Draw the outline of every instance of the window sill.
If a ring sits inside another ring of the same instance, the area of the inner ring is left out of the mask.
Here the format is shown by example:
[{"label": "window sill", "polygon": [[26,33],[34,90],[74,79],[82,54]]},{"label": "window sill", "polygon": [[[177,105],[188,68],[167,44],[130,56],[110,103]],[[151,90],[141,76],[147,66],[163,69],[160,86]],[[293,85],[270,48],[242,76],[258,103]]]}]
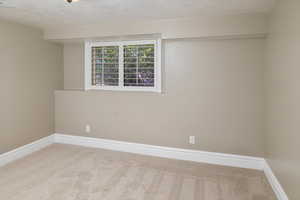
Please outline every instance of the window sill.
[{"label": "window sill", "polygon": [[147,92],[162,93],[161,89],[155,88],[144,88],[128,87],[123,87],[125,88],[111,86],[108,86],[104,87],[96,87],[86,88],[85,91],[102,91],[100,90],[109,91],[116,91],[127,92],[125,91],[134,92]]}]

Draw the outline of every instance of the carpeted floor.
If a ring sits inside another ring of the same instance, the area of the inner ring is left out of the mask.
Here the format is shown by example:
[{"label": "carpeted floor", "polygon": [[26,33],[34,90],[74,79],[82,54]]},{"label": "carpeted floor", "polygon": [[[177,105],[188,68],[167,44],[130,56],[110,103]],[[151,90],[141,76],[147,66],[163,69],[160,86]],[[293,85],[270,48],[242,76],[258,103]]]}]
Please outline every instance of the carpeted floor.
[{"label": "carpeted floor", "polygon": [[198,163],[166,159],[90,148],[68,145],[55,144],[24,158],[0,168],[0,199],[7,200],[276,200],[275,196],[262,172],[256,171]]}]

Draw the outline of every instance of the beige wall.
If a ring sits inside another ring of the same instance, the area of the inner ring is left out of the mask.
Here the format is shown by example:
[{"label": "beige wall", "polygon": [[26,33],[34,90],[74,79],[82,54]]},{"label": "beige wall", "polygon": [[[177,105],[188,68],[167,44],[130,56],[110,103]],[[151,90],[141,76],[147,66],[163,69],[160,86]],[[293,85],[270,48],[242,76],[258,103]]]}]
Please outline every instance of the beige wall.
[{"label": "beige wall", "polygon": [[67,44],[69,45],[64,45],[63,51],[64,61],[64,88],[69,90],[84,89],[84,55],[84,49],[82,45],[76,44]]},{"label": "beige wall", "polygon": [[[241,40],[168,40],[163,42],[165,59],[164,66],[164,94],[138,92],[80,91],[59,91],[55,92],[56,102],[56,132],[68,134],[80,135],[165,146],[177,147],[256,156],[264,156],[263,125],[263,81],[264,51],[265,39],[245,39]],[[83,54],[83,45],[66,44],[65,49],[65,89],[82,88]],[[188,145],[188,135],[196,135],[197,145]],[[92,132],[88,135],[84,131],[85,124],[91,124]]]},{"label": "beige wall", "polygon": [[206,37],[230,37],[263,34],[267,34],[267,16],[263,14],[241,14],[239,15],[209,16],[204,16],[192,18],[155,20],[138,20],[107,22],[99,22],[102,24],[87,24],[84,26],[77,26],[79,25],[72,26],[56,27],[50,30],[45,30],[45,39],[61,40],[87,38],[107,37],[118,36],[148,34],[153,34],[160,33],[163,39],[193,38]]},{"label": "beige wall", "polygon": [[49,43],[44,41],[42,32],[25,26],[2,21],[0,21],[0,91],[1,89],[0,98],[0,154],[8,151],[25,144],[29,143],[54,132],[54,97],[53,93],[54,89],[58,89],[62,88],[62,50],[61,46]]},{"label": "beige wall", "polygon": [[300,141],[300,133],[299,135],[300,126],[300,62],[300,0],[280,0],[273,14],[270,27],[270,36],[268,40],[268,64],[266,73],[267,81],[267,156],[270,164],[276,175],[286,191],[291,200],[300,200],[300,157],[299,153]]}]

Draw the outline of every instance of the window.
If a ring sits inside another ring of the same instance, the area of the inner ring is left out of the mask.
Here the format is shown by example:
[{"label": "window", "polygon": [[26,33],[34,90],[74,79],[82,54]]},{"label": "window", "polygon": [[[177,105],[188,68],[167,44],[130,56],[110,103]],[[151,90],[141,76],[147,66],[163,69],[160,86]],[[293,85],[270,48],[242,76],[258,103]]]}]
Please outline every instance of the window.
[{"label": "window", "polygon": [[85,89],[92,89],[115,90],[140,91],[146,91],[161,92],[161,76],[160,61],[161,42],[152,40],[150,41],[146,41],[134,41],[112,42],[86,42],[85,47]]}]

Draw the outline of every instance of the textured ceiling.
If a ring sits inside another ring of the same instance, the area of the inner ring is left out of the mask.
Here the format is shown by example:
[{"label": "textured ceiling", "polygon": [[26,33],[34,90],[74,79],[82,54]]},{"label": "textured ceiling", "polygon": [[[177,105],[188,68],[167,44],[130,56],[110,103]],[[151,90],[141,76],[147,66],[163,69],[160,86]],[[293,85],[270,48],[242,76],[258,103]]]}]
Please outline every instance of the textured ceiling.
[{"label": "textured ceiling", "polygon": [[208,15],[220,15],[252,13],[268,13],[273,6],[274,0],[84,0],[71,4],[66,3],[64,0],[0,0],[6,2],[4,5],[11,8],[0,7],[0,18],[4,18],[44,29],[51,29],[66,26],[78,26],[86,24],[101,24],[101,22],[138,19],[145,19],[149,20],[156,19],[184,18]]}]

